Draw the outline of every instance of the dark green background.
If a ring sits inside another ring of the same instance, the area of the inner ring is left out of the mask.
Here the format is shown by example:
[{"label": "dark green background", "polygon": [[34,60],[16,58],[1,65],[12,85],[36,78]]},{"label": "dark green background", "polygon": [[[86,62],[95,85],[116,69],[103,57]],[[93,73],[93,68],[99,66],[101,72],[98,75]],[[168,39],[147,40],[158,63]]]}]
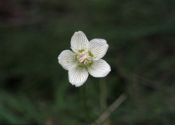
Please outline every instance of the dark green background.
[{"label": "dark green background", "polygon": [[[0,5],[0,124],[8,124],[12,125],[16,124],[57,125],[88,125],[97,119],[101,114],[121,93],[125,93],[127,97],[126,101],[114,112],[110,116],[109,120],[103,125],[173,125],[175,122],[175,0],[76,0],[25,0],[1,0]],[[111,65],[112,69],[111,73],[106,77],[102,79],[98,79],[90,77],[84,86],[77,88],[68,83],[67,72],[57,63],[57,56],[62,50],[70,48],[70,39],[74,32],[79,30],[85,32],[89,40],[95,38],[102,38],[106,39],[109,45],[109,49],[105,59]]]}]

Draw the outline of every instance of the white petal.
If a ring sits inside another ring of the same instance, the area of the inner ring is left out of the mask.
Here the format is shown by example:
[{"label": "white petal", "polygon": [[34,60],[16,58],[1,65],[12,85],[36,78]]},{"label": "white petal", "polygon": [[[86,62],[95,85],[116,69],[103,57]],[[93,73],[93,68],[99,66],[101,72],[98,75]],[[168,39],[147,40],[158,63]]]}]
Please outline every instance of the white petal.
[{"label": "white petal", "polygon": [[90,48],[89,49],[93,56],[94,56],[94,60],[97,60],[103,57],[106,53],[108,49],[108,45],[106,41],[107,40],[101,39],[94,39],[90,41]]},{"label": "white petal", "polygon": [[74,52],[78,52],[80,50],[85,50],[86,48],[86,51],[89,47],[89,42],[86,36],[82,31],[77,31],[79,32],[75,32],[72,37],[71,40],[71,48]]},{"label": "white petal", "polygon": [[110,66],[105,60],[101,59],[98,60],[93,62],[93,63],[89,68],[88,66],[88,71],[90,74],[91,75],[95,77],[104,77],[111,71],[111,67]]},{"label": "white petal", "polygon": [[88,77],[88,72],[85,68],[77,67],[73,67],[75,68],[70,69],[68,73],[69,78],[69,82],[73,85],[76,85],[74,86],[78,87],[84,84]]},{"label": "white petal", "polygon": [[72,51],[68,50],[63,50],[58,57],[58,61],[64,69],[68,70],[76,65],[76,60],[75,55]]}]

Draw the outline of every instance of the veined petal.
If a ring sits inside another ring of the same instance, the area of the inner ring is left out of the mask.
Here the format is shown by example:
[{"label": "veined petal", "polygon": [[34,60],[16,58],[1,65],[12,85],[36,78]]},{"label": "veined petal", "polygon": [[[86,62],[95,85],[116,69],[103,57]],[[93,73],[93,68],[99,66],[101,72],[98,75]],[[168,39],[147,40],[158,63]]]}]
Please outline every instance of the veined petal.
[{"label": "veined petal", "polygon": [[69,81],[71,84],[76,86],[77,87],[78,87],[84,84],[88,77],[88,71],[84,68],[79,67],[75,67],[73,68],[68,71]]},{"label": "veined petal", "polygon": [[58,61],[64,69],[68,70],[76,65],[76,60],[75,55],[72,51],[68,50],[63,50],[58,57]]},{"label": "veined petal", "polygon": [[86,36],[82,31],[77,31],[79,32],[75,32],[72,37],[71,40],[71,49],[75,52],[77,52],[81,50],[87,50],[89,47],[89,42]]},{"label": "veined petal", "polygon": [[89,74],[93,76],[94,77],[104,77],[111,71],[111,67],[110,66],[105,60],[101,59],[98,60],[93,62],[91,66],[87,68],[89,69],[88,70]]},{"label": "veined petal", "polygon": [[101,39],[93,39],[90,41],[90,45],[89,50],[92,54],[94,58],[94,60],[97,60],[103,57],[106,53],[108,49],[108,45],[106,41],[107,40]]}]

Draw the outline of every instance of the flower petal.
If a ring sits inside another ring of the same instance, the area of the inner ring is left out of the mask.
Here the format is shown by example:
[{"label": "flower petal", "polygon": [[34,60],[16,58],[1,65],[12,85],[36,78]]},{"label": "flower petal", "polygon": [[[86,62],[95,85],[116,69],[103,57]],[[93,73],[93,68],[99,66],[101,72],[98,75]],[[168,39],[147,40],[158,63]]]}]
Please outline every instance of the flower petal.
[{"label": "flower petal", "polygon": [[73,85],[76,85],[74,86],[78,87],[84,84],[88,77],[88,72],[85,68],[77,67],[73,67],[75,68],[70,69],[68,73],[69,78],[69,82]]},{"label": "flower petal", "polygon": [[76,60],[75,55],[72,51],[68,50],[63,50],[58,57],[58,61],[64,69],[68,70],[76,65]]},{"label": "flower petal", "polygon": [[108,49],[108,45],[106,41],[107,40],[101,39],[92,39],[90,42],[90,48],[89,49],[93,56],[94,56],[94,60],[97,60],[103,57],[106,53]]},{"label": "flower petal", "polygon": [[111,71],[111,67],[110,66],[105,60],[101,59],[98,60],[93,62],[93,63],[89,68],[88,66],[88,71],[90,74],[91,75],[94,77],[104,77]]},{"label": "flower petal", "polygon": [[86,36],[82,31],[77,31],[79,32],[75,32],[72,37],[71,40],[71,49],[75,52],[79,52],[77,51],[88,49],[89,47],[89,42]]}]

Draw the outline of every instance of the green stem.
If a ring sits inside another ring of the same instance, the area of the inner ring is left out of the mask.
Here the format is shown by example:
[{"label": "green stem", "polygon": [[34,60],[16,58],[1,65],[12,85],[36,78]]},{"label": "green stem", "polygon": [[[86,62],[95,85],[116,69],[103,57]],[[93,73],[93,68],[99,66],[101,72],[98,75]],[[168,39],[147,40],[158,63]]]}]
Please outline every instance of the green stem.
[{"label": "green stem", "polygon": [[88,104],[88,100],[87,89],[87,85],[83,86],[83,94],[82,92],[83,96],[83,107],[85,111],[86,115],[86,120],[87,122],[90,121],[89,109]]},{"label": "green stem", "polygon": [[[107,98],[108,94],[106,82],[105,80],[100,80],[99,88],[100,90],[100,108],[101,112],[105,112],[103,111],[106,110],[107,106]],[[107,122],[105,122],[101,125],[110,125],[110,120],[109,118],[105,121]]]},{"label": "green stem", "polygon": [[99,89],[100,87],[100,107],[101,111],[104,111],[106,109],[107,105],[107,88],[105,80],[100,80]]}]

